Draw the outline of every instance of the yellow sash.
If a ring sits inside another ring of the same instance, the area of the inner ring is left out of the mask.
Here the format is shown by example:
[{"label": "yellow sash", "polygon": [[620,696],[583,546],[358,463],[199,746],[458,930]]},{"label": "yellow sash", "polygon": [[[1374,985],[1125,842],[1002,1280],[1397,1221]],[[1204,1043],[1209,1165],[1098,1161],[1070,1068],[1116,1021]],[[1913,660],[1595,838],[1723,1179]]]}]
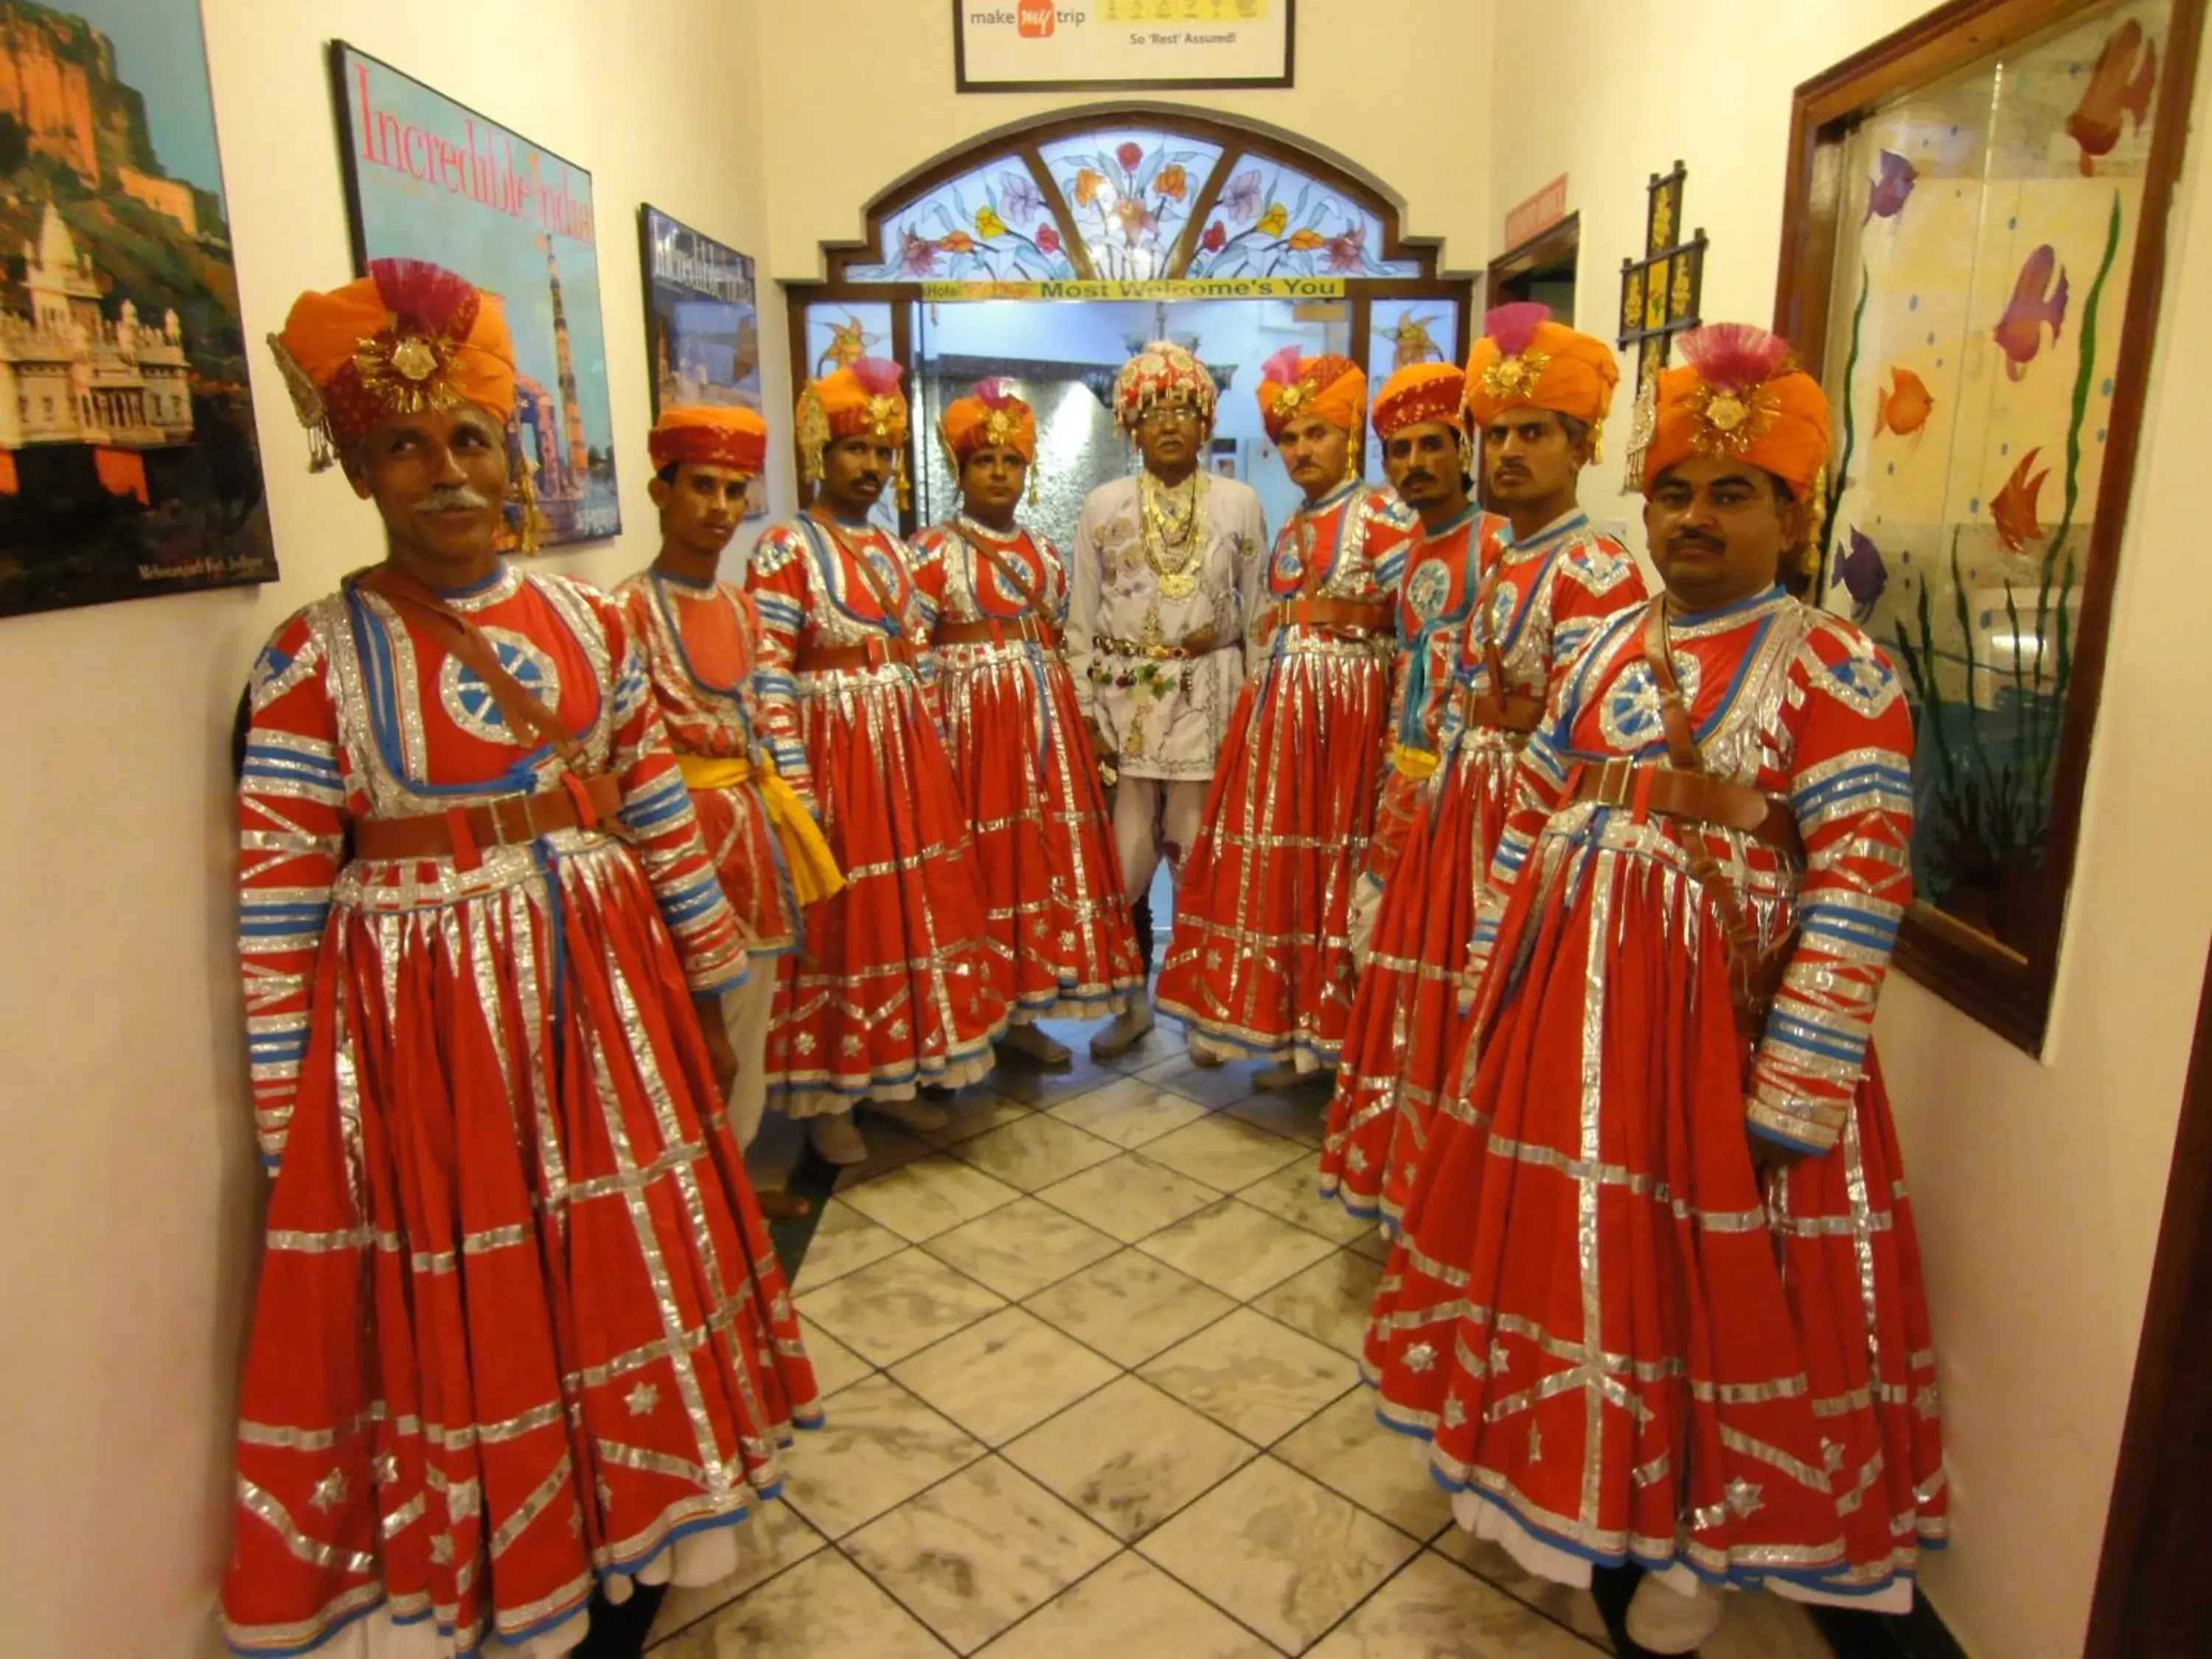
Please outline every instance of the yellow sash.
[{"label": "yellow sash", "polygon": [[679,753],[676,758],[689,790],[723,789],[750,782],[757,787],[771,826],[781,846],[795,897],[802,907],[831,897],[846,884],[823,834],[794,789],[773,769],[757,773],[749,757],[719,757]]},{"label": "yellow sash", "polygon": [[1401,744],[1394,744],[1391,753],[1391,762],[1394,768],[1401,775],[1413,782],[1425,781],[1433,775],[1439,764],[1439,757],[1436,753]]}]

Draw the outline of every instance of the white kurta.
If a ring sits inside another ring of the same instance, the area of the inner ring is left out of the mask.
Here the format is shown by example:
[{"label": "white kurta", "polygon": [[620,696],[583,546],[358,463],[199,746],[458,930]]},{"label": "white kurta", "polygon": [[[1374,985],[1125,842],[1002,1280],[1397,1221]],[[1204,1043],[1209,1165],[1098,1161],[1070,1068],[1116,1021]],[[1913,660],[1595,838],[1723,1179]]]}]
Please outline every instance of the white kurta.
[{"label": "white kurta", "polygon": [[[1256,615],[1267,543],[1259,497],[1249,485],[1200,471],[1206,545],[1192,563],[1197,587],[1185,599],[1168,596],[1145,556],[1139,477],[1115,480],[1091,491],[1079,520],[1072,563],[1073,590],[1066,650],[1080,706],[1114,745],[1123,775],[1198,782],[1210,777],[1245,669],[1248,631]],[[1172,647],[1209,629],[1216,648],[1197,659],[1157,657],[1114,646]]]}]

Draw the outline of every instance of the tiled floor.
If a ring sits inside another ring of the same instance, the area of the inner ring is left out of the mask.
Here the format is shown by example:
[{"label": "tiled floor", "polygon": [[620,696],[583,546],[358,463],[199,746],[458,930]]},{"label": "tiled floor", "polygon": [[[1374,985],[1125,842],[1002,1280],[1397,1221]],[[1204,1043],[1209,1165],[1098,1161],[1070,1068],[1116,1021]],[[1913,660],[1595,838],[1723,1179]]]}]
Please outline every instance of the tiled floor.
[{"label": "tiled floor", "polygon": [[[961,1097],[953,1127],[924,1140],[866,1124],[872,1161],[842,1178],[796,1279],[797,1303],[825,1395],[829,1425],[792,1451],[787,1497],[748,1523],[748,1569],[725,1584],[672,1592],[656,1625],[656,1659],[904,1659],[953,1653],[1000,1659],[1569,1659],[1608,1650],[1589,1596],[1530,1577],[1456,1528],[1416,1449],[1375,1427],[1353,1358],[1383,1254],[1372,1234],[1313,1191],[1323,1093],[1253,1094],[1249,1066],[1194,1068],[1168,1023],[1116,1067],[1092,1064],[1075,1029],[1076,1066],[1064,1073],[1005,1071]],[[1823,1659],[1828,1651],[1796,1607],[1741,1595],[1705,1659]]]}]

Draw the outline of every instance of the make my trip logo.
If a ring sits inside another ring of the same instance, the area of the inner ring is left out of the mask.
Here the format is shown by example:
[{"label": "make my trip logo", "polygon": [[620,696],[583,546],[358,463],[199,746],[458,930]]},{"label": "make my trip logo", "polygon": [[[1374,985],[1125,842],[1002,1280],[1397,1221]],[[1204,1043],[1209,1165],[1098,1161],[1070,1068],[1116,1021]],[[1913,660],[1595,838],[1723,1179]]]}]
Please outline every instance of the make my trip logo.
[{"label": "make my trip logo", "polygon": [[1011,10],[1003,6],[978,8],[967,12],[967,22],[971,28],[999,28],[1014,23],[1022,39],[1040,40],[1053,37],[1059,24],[1079,25],[1086,22],[1086,14],[1081,7],[1054,3],[1054,0],[1018,0],[1018,5]]}]

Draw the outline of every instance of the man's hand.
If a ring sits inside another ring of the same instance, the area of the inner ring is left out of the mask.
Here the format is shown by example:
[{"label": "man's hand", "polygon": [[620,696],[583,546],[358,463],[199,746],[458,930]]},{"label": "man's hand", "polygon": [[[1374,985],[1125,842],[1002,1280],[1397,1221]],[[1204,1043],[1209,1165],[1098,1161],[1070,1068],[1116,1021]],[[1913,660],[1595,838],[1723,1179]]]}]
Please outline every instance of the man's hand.
[{"label": "man's hand", "polygon": [[695,1011],[720,1092],[726,1103],[738,1071],[738,1062],[726,1025],[721,998],[718,995],[694,998]]}]

